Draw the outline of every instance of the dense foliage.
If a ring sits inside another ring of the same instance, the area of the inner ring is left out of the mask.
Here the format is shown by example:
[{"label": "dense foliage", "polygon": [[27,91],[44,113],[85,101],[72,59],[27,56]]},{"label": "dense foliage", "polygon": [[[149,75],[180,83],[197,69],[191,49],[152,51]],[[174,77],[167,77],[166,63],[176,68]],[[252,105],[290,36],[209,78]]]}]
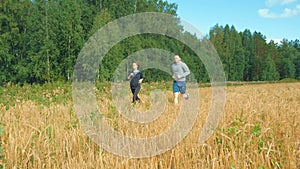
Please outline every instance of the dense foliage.
[{"label": "dense foliage", "polygon": [[[135,13],[146,12],[163,12],[176,16],[177,5],[161,0],[116,0],[112,1],[104,0],[21,0],[17,1],[11,0],[0,1],[0,85],[9,82],[24,84],[25,83],[41,83],[55,81],[67,81],[72,80],[73,68],[77,57],[84,44],[88,39],[94,33],[105,24],[117,18]],[[210,40],[215,47],[223,63],[227,79],[231,81],[276,80],[287,78],[300,78],[300,44],[299,40],[284,40],[279,44],[273,43],[275,41],[267,42],[265,36],[257,31],[253,33],[247,29],[243,32],[239,32],[232,26],[227,25],[223,26],[215,25],[206,37]],[[107,54],[107,58],[100,67],[102,73],[98,77],[101,81],[110,80],[112,75],[111,73],[118,63],[132,53],[147,48],[159,48],[179,54],[188,65],[199,80],[205,82],[209,81],[205,68],[202,64],[197,64],[197,58],[193,52],[180,42],[169,37],[148,34],[150,35],[139,35],[126,39],[118,44]],[[168,75],[158,70],[151,69],[144,72],[147,81],[171,80]],[[178,23],[178,29],[182,29]]]}]

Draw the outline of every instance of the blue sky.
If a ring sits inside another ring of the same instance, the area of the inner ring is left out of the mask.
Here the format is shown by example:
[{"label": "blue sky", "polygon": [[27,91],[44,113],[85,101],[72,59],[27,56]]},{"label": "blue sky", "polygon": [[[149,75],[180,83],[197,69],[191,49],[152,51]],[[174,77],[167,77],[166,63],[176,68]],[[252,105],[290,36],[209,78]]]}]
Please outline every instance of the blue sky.
[{"label": "blue sky", "polygon": [[246,28],[251,30],[251,32],[257,31],[266,36],[267,40],[272,39],[278,42],[283,38],[290,40],[300,39],[300,0],[234,0],[226,1],[228,0],[168,0],[166,1],[178,4],[178,8],[177,13],[180,18],[190,23],[198,29],[199,29],[202,34],[208,34],[210,28],[217,24],[224,26],[227,24],[234,25],[237,31],[244,31]]}]

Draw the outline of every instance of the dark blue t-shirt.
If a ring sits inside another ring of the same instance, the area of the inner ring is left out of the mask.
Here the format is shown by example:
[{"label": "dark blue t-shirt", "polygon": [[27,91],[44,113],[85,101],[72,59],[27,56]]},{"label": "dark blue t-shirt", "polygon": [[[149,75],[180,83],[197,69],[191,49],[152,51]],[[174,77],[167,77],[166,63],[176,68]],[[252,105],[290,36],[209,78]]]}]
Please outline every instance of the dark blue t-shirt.
[{"label": "dark blue t-shirt", "polygon": [[136,87],[140,86],[139,80],[144,78],[143,77],[143,76],[141,71],[136,71],[138,72],[133,71],[132,73],[135,75],[131,78],[130,83],[130,87]]}]

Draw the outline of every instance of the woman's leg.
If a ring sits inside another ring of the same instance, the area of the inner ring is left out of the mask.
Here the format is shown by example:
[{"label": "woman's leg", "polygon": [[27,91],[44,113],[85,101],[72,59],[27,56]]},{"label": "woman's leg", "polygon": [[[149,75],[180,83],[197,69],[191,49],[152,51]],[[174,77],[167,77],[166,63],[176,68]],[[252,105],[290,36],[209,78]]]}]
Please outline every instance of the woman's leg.
[{"label": "woman's leg", "polygon": [[135,101],[134,92],[135,94],[135,88],[133,87],[131,87],[131,91],[133,96],[132,101],[133,104]]},{"label": "woman's leg", "polygon": [[135,87],[133,95],[133,102],[138,101],[140,100],[138,96],[138,94],[140,90],[140,86],[136,86],[138,87]]}]

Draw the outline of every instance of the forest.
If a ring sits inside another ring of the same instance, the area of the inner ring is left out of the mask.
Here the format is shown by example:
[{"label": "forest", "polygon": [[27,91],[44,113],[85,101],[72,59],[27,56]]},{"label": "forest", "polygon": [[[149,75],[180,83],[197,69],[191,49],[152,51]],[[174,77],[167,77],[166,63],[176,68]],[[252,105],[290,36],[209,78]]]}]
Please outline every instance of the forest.
[{"label": "forest", "polygon": [[[0,6],[0,86],[9,82],[19,84],[28,84],[61,81],[72,81],[72,74],[77,57],[84,44],[96,31],[106,24],[121,17],[136,13],[147,12],[161,12],[173,15],[178,19],[177,11],[178,5],[161,0],[61,0],[1,0]],[[204,37],[213,44],[220,57],[228,81],[276,81],[287,78],[300,79],[300,41],[296,39],[290,40],[284,39],[279,43],[268,41],[263,33],[247,29],[240,31],[236,30],[234,25],[220,25],[216,23]],[[198,81],[209,82],[209,78],[203,64],[196,64],[197,57],[193,51],[179,41],[166,36],[147,34],[130,37],[122,41],[107,53],[107,59],[100,65],[101,73],[99,81],[111,81],[113,71],[120,61],[132,53],[147,48],[159,48],[179,54],[197,77]],[[171,80],[171,77],[159,70],[153,70],[149,69],[144,72],[147,81],[154,81]],[[177,24],[178,29],[182,29],[181,25]]]}]

